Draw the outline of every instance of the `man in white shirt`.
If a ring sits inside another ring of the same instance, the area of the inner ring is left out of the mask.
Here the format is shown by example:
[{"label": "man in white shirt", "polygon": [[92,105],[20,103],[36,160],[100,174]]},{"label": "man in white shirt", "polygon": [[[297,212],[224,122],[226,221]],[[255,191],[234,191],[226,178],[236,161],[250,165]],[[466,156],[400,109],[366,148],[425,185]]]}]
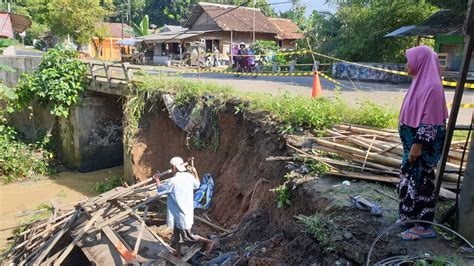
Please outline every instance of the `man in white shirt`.
[{"label": "man in white shirt", "polygon": [[172,246],[177,252],[177,256],[181,257],[181,244],[199,242],[205,244],[205,253],[209,254],[212,250],[214,244],[213,241],[197,235],[192,234],[191,230],[194,219],[194,190],[198,189],[200,185],[200,180],[197,172],[194,167],[191,168],[192,174],[187,171],[182,158],[178,157],[173,157],[170,162],[174,174],[175,175],[164,183],[160,183],[160,173],[158,172],[153,176],[155,180],[159,194],[167,195],[167,226],[174,229],[173,233]]}]

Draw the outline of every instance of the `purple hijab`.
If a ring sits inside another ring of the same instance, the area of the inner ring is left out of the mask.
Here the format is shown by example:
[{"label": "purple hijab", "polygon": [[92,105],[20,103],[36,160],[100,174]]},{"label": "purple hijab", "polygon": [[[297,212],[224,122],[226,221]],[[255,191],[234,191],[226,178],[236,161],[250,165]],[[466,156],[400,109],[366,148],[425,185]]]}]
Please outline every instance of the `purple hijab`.
[{"label": "purple hijab", "polygon": [[413,128],[419,127],[421,123],[431,125],[442,125],[448,116],[445,97],[440,72],[438,57],[436,53],[430,48],[426,46],[417,46],[406,51],[406,55],[408,64],[414,75],[414,78],[410,86],[402,104],[399,120],[400,123]]}]

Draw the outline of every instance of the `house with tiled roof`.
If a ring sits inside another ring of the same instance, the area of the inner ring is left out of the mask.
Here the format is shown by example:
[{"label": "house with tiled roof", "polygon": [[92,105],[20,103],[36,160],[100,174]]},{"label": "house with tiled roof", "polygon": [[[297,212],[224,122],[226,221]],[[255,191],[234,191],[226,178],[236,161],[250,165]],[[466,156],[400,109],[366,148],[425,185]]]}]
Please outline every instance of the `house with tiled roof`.
[{"label": "house with tiled roof", "polygon": [[298,28],[292,21],[285,19],[272,19],[265,16],[260,9],[248,7],[199,2],[191,11],[187,19],[183,25],[183,29],[167,32],[161,32],[140,38],[146,43],[153,46],[154,54],[153,61],[158,63],[177,54],[189,54],[191,50],[195,49],[197,43],[202,44],[202,52],[213,52],[217,50],[221,53],[221,58],[229,58],[232,44],[238,44],[242,42],[247,44],[251,44],[255,41],[264,40],[277,42],[283,49],[294,49],[296,40],[304,37],[298,32]]},{"label": "house with tiled roof", "polygon": [[294,49],[297,40],[305,38],[299,30],[298,26],[289,19],[281,18],[267,18],[278,30],[278,34],[277,32],[276,38],[278,42],[278,46],[283,49]]},{"label": "house with tiled roof", "polygon": [[118,23],[108,23],[104,22],[102,23],[98,23],[96,27],[105,27],[107,32],[106,36],[103,41],[102,46],[99,50],[99,37],[93,37],[89,45],[88,50],[91,57],[102,60],[107,61],[120,61],[123,55],[131,54],[130,47],[123,47],[116,43],[120,40],[130,38],[135,36],[133,28],[126,24]]}]

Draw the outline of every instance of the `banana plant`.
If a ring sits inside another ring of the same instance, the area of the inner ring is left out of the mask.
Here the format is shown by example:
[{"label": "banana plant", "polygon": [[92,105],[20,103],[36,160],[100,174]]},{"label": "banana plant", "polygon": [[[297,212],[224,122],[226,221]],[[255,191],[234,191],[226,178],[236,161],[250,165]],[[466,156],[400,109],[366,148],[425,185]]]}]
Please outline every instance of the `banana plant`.
[{"label": "banana plant", "polygon": [[149,17],[150,16],[146,15],[144,17],[138,25],[135,23],[132,24],[134,32],[136,36],[145,36],[149,34]]}]

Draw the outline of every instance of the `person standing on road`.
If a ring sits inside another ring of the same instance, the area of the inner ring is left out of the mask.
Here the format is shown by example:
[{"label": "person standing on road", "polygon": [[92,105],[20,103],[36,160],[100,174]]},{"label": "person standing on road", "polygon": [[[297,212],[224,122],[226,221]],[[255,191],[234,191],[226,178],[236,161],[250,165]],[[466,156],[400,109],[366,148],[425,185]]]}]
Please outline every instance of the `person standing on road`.
[{"label": "person standing on road", "polygon": [[200,183],[198,174],[194,166],[190,169],[192,173],[189,173],[185,167],[183,159],[179,157],[173,157],[170,162],[174,176],[166,181],[166,183],[161,183],[160,178],[160,174],[158,171],[153,177],[157,185],[158,194],[167,195],[167,227],[174,228],[171,246],[176,249],[177,256],[181,258],[181,246],[186,243],[194,243],[199,242],[205,244],[205,252],[208,256],[212,250],[214,244],[213,241],[194,234],[191,231],[194,220],[194,190],[199,189]]},{"label": "person standing on road", "polygon": [[[446,130],[446,121],[448,114],[437,54],[430,48],[426,46],[417,46],[406,51],[407,63],[407,72],[414,78],[402,104],[399,120],[399,131],[404,151],[400,174],[400,181],[398,188],[400,201],[399,208],[399,216],[397,222],[411,220],[418,220],[433,221],[435,212],[435,169],[441,157]],[[429,224],[419,223],[401,233],[402,240],[416,240],[424,238],[436,238],[436,233]]]}]

